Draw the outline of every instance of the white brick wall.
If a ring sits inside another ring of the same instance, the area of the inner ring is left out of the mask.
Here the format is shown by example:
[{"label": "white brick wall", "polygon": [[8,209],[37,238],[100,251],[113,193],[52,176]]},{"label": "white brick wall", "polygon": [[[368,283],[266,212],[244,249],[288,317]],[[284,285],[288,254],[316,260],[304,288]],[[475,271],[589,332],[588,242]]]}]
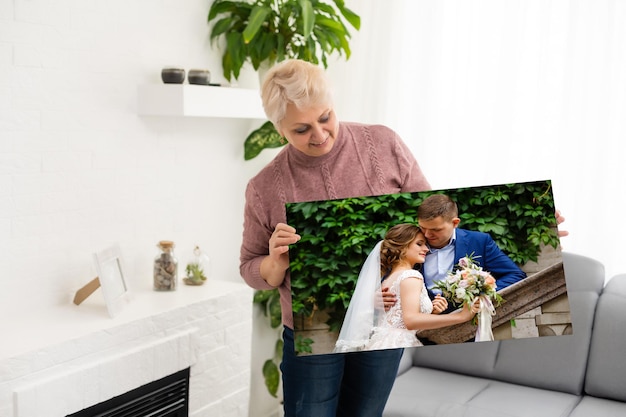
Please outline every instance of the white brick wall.
[{"label": "white brick wall", "polygon": [[84,1],[2,0],[0,4],[0,232],[0,258],[7,274],[3,280],[14,292],[0,291],[0,309],[13,312],[58,305],[94,274],[90,254],[118,241],[128,261],[129,281],[138,285],[151,279],[151,261],[156,252],[155,243],[161,239],[175,240],[180,261],[190,257],[194,245],[199,244],[214,259],[212,275],[239,282],[238,257],[242,223],[243,191],[248,178],[260,165],[243,162],[243,141],[253,122],[243,119],[141,117],[136,114],[137,86],[143,83],[160,83],[160,69],[167,65],[179,65],[185,68],[210,68],[214,81],[223,81],[219,53],[210,49],[206,19],[209,3],[198,0],[186,1],[184,5],[174,1]]},{"label": "white brick wall", "polygon": [[[150,283],[157,240],[173,239],[182,265],[197,243],[213,258],[211,278],[240,282],[238,262],[245,183],[270,157],[246,163],[243,159],[243,140],[253,125],[248,119],[141,117],[136,113],[137,85],[160,82],[160,69],[168,65],[211,69],[213,81],[223,82],[219,53],[210,49],[206,19],[210,2],[199,0],[114,0],[110,1],[0,0],[0,266],[0,311],[1,363],[7,350],[13,353],[29,322],[68,305],[75,291],[95,276],[92,253],[119,242],[125,261],[129,288],[142,288]],[[29,361],[57,363],[64,352],[28,355]],[[199,415],[226,415],[231,407],[211,397],[224,412],[214,413],[211,405],[204,405]],[[50,323],[41,338],[57,335],[67,323]],[[244,415],[242,394],[234,394],[234,415]],[[219,388],[230,385],[247,386],[250,381],[230,376]],[[0,403],[0,415],[7,415],[5,396]],[[216,350],[215,355],[235,354],[232,347],[226,352]],[[205,393],[192,391],[193,402]],[[18,366],[31,367],[30,363],[18,361]],[[224,338],[218,342],[230,345],[231,340]]]}]

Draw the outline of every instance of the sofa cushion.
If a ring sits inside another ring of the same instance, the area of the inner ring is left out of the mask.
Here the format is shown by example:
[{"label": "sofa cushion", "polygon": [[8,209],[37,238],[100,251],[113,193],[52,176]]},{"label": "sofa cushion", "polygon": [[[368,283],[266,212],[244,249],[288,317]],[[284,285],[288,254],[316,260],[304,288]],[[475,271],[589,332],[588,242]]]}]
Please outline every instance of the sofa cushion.
[{"label": "sofa cushion", "polygon": [[494,379],[541,388],[555,390],[575,394],[582,394],[594,309],[599,296],[589,293],[575,293],[571,292],[569,298],[574,335],[556,336],[502,341],[500,349],[493,374]]},{"label": "sofa cushion", "polygon": [[[490,381],[486,379],[477,378],[414,366],[406,372],[396,378],[392,392],[387,402],[383,417],[397,417],[444,416],[448,415],[453,416],[463,415],[462,411],[465,409],[465,404],[488,386]],[[421,351],[425,347],[420,347],[416,349]]]},{"label": "sofa cushion", "polygon": [[598,261],[578,255],[563,253],[563,260],[572,321],[573,335],[555,336],[502,341],[492,378],[500,380],[525,385],[576,394],[582,394],[595,308],[604,282],[604,267]]},{"label": "sofa cushion", "polygon": [[500,342],[495,341],[493,342],[469,343],[425,346],[416,348],[413,353],[413,364],[417,366],[428,367],[463,374],[488,378],[492,375],[497,355]]},{"label": "sofa cushion", "polygon": [[414,367],[397,378],[383,414],[383,417],[505,417],[542,417],[567,416],[578,403],[580,399],[574,395],[528,387],[421,367]]},{"label": "sofa cushion", "polygon": [[621,417],[626,416],[626,403],[593,397],[588,395],[583,397],[581,401],[572,412],[569,417],[586,417],[593,416],[610,417]]},{"label": "sofa cushion", "polygon": [[567,416],[581,400],[578,396],[571,394],[502,382],[492,381],[488,386],[466,404],[467,410],[463,416],[487,417],[544,417]]},{"label": "sofa cushion", "polygon": [[592,292],[599,295],[603,289],[605,281],[605,269],[602,263],[594,259],[580,255],[567,252],[563,252],[562,257],[568,293],[571,291],[576,292]]},{"label": "sofa cushion", "polygon": [[626,402],[626,358],[624,353],[626,349],[626,274],[622,274],[609,280],[598,303],[594,325],[594,329],[592,337],[585,384],[585,392],[593,396],[607,398]]}]

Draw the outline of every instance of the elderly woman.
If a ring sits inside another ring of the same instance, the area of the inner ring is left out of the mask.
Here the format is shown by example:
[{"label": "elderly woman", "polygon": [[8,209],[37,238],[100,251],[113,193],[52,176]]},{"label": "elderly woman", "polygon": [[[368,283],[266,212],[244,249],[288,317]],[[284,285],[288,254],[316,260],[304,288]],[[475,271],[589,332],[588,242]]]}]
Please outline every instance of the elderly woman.
[{"label": "elderly woman", "polygon": [[398,349],[324,355],[295,356],[288,248],[301,238],[295,229],[286,224],[285,203],[346,198],[426,190],[430,187],[411,152],[394,131],[384,126],[339,122],[334,111],[332,94],[324,72],[320,67],[298,60],[287,60],[278,64],[268,71],[262,86],[262,100],[267,117],[289,144],[247,184],[243,239],[240,257],[240,272],[245,281],[255,289],[279,288],[282,310],[284,347],[282,369],[285,416],[345,416],[356,417],[381,415],[395,378],[402,352]]}]

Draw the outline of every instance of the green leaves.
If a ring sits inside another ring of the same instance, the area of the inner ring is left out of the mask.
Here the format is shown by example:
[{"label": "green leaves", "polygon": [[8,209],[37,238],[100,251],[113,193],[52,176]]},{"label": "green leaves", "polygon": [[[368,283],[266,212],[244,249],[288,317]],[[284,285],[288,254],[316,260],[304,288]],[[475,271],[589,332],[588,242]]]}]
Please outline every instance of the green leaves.
[{"label": "green leaves", "polygon": [[[303,239],[290,249],[290,263],[292,278],[293,313],[308,316],[313,312],[313,302],[321,310],[329,310],[331,319],[326,323],[332,328],[339,328],[356,282],[361,265],[378,240],[382,239],[388,228],[395,224],[417,222],[417,208],[427,196],[441,191],[395,194],[376,197],[365,197],[317,202],[294,203],[287,206],[288,223],[296,228]],[[559,242],[555,226],[554,207],[550,192],[551,186],[549,181],[459,189],[445,191],[458,203],[461,220],[460,227],[489,233],[501,249],[520,265],[537,259],[542,244],[557,247]]]},{"label": "green leaves", "polygon": [[208,15],[208,24],[214,23],[209,37],[213,46],[218,39],[224,38],[226,44],[223,50],[222,62],[224,75],[228,80],[237,79],[245,62],[250,62],[256,70],[264,61],[270,64],[289,58],[298,58],[317,64],[321,62],[326,68],[328,55],[335,53],[349,58],[351,53],[348,41],[350,34],[344,21],[357,30],[360,28],[360,17],[350,9],[346,8],[343,0],[298,0],[256,0],[253,4],[245,1],[215,0],[211,6]]},{"label": "green leaves", "polygon": [[249,134],[244,143],[244,160],[250,160],[257,156],[263,149],[280,147],[286,143],[269,120],[260,127]]},{"label": "green leaves", "polygon": [[[270,316],[270,323],[272,328],[278,328],[282,323],[280,297],[277,288],[270,290],[259,290],[254,292],[253,302],[261,307],[265,316]],[[276,343],[274,351],[273,357],[265,361],[262,371],[268,392],[274,397],[276,397],[280,378],[280,374],[278,366],[282,359],[283,345],[283,341],[279,338]]]},{"label": "green leaves", "polygon": [[280,374],[277,366],[271,358],[265,361],[262,370],[266,386],[269,392],[273,397],[277,397],[277,392],[279,384]]},{"label": "green leaves", "polygon": [[299,4],[302,10],[301,14],[302,18],[302,35],[305,40],[311,35],[315,21],[315,18],[313,6],[310,0],[299,0]]},{"label": "green leaves", "polygon": [[256,35],[269,14],[271,13],[271,9],[265,6],[254,6],[251,11],[247,25],[243,32],[243,39],[246,44],[249,44],[254,37]]},{"label": "green leaves", "polygon": [[278,328],[282,323],[282,318],[280,301],[280,297],[277,289],[273,289],[269,290],[259,290],[254,292],[253,303],[260,305],[265,316],[270,318],[270,324],[272,328]]},{"label": "green leaves", "polygon": [[282,359],[283,343],[282,339],[278,339],[275,346],[275,349],[273,358],[266,360],[263,366],[262,370],[266,386],[269,392],[273,397],[277,397],[277,393],[280,379],[280,374],[278,365]]}]

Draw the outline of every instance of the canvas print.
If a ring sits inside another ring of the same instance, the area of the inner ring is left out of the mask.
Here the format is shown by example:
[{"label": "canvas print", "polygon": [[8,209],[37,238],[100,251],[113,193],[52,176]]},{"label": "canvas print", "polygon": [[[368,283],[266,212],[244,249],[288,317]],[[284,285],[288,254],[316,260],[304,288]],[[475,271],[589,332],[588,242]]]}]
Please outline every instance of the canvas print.
[{"label": "canvas print", "polygon": [[302,239],[290,248],[290,266],[296,354],[301,355],[330,354],[356,351],[457,343],[472,343],[571,334],[572,330],[565,278],[556,223],[551,180],[529,182],[297,203],[286,204],[288,224],[296,228]]}]

